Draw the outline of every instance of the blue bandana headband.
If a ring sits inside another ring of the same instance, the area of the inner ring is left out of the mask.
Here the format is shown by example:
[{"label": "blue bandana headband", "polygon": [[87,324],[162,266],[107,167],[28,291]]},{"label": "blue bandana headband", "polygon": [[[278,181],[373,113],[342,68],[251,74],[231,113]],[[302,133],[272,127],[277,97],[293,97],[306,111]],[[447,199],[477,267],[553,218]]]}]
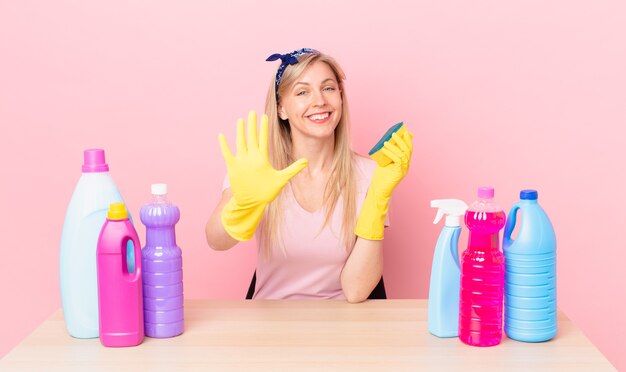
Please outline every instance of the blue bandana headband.
[{"label": "blue bandana headband", "polygon": [[298,57],[307,54],[320,54],[320,52],[314,49],[308,48],[302,48],[286,54],[281,54],[277,53],[273,54],[266,59],[266,61],[274,61],[280,58],[281,64],[276,72],[275,85],[276,99],[278,102],[278,87],[285,69],[289,65],[293,65],[298,63]]}]

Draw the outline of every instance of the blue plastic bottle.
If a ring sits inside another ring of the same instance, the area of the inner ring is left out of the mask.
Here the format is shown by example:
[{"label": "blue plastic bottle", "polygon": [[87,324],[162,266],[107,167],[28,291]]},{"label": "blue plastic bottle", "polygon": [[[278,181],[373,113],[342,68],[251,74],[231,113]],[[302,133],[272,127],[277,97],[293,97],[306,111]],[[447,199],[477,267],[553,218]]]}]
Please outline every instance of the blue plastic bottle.
[{"label": "blue plastic bottle", "polygon": [[99,336],[98,297],[96,261],[96,252],[98,239],[102,227],[105,222],[110,203],[123,202],[122,196],[109,173],[109,167],[105,160],[104,149],[89,149],[84,151],[84,162],[82,166],[82,174],[76,186],[66,212],[63,228],[60,247],[60,285],[63,313],[67,329],[70,335],[77,338],[94,338]]},{"label": "blue plastic bottle", "polygon": [[433,223],[438,223],[445,214],[446,216],[445,225],[440,234],[434,252],[430,281],[428,308],[428,329],[430,333],[438,337],[458,337],[460,279],[460,266],[458,252],[458,242],[461,230],[460,219],[464,215],[468,206],[465,202],[455,199],[431,200],[431,207],[439,209]]},{"label": "blue plastic bottle", "polygon": [[[541,206],[537,203],[538,193],[534,190],[522,190],[520,194],[520,201],[512,206],[504,231],[503,248],[505,256],[505,313],[504,328],[508,337],[515,340],[527,342],[540,342],[552,339],[557,334],[556,303],[556,239],[553,227],[548,217]],[[518,209],[521,211],[521,222],[517,236],[515,240],[511,240],[511,234],[515,227]]]}]

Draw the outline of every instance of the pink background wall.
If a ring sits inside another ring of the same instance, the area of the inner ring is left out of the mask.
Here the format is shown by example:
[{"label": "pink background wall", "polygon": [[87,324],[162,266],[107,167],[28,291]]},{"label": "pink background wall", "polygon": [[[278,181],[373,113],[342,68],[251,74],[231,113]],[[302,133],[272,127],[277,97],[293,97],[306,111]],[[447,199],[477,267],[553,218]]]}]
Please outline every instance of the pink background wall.
[{"label": "pink background wall", "polygon": [[277,64],[263,62],[267,55],[306,46],[333,54],[348,73],[347,88],[355,130],[353,147],[364,154],[389,125],[404,119],[416,135],[412,170],[396,193],[385,246],[385,277],[391,298],[427,298],[432,250],[441,226],[433,226],[429,199],[457,196],[471,202],[477,185],[495,185],[497,200],[508,210],[522,188],[538,188],[541,203],[551,216],[558,235],[558,304],[619,369],[626,369],[624,350],[626,292],[625,247],[619,232],[624,230],[626,136],[622,128],[626,123],[626,7],[623,2],[526,1],[522,2],[401,1],[380,9],[378,1],[240,2],[101,1],[0,1],[0,103],[2,196],[0,282],[0,356],[7,352],[61,305],[58,284],[59,243],[65,209],[80,173],[83,148],[104,147],[112,173],[134,216],[148,197],[151,182],[167,182],[183,214],[177,230],[179,245],[184,249],[186,298],[243,298],[253,270],[256,251],[251,243],[220,253],[207,248],[202,228],[218,199],[225,170],[216,137],[222,131],[233,140],[235,120],[252,108],[262,110],[266,89]]}]

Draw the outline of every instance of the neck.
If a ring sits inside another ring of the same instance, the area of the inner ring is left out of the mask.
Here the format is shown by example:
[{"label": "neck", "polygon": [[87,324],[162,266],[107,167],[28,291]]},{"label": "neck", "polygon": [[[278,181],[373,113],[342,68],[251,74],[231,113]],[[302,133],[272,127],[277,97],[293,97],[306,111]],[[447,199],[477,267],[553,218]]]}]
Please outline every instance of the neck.
[{"label": "neck", "polygon": [[293,141],[293,155],[294,159],[306,158],[308,161],[308,165],[301,173],[307,173],[311,175],[328,171],[332,168],[332,164],[334,156],[334,136],[322,139],[312,138],[303,138]]}]

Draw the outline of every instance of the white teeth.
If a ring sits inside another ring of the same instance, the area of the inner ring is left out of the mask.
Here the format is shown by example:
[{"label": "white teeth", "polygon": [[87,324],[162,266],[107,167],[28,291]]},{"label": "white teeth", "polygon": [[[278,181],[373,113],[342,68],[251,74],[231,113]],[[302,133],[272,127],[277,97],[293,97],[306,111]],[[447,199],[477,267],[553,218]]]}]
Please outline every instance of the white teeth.
[{"label": "white teeth", "polygon": [[329,113],[324,113],[322,114],[315,114],[310,116],[309,118],[312,120],[322,120],[328,117],[329,115]]}]

